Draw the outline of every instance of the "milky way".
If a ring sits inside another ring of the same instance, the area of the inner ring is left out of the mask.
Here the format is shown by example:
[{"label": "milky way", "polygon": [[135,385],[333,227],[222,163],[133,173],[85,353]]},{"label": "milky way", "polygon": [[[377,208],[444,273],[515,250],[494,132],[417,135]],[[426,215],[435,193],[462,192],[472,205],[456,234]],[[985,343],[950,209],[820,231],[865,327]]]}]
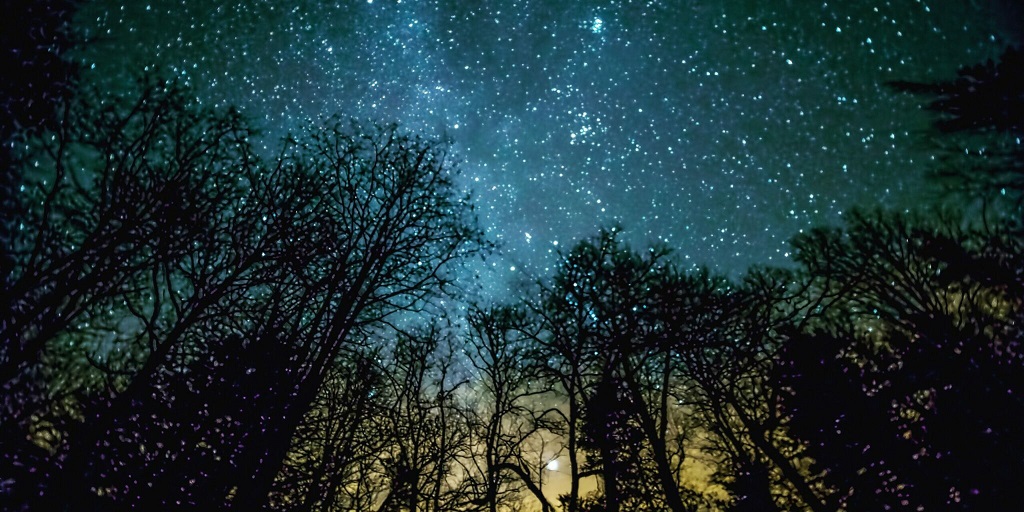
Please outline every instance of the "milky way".
[{"label": "milky way", "polygon": [[489,235],[503,245],[503,256],[488,261],[498,273],[486,282],[506,282],[512,275],[545,275],[559,250],[605,226],[620,224],[635,245],[666,241],[685,262],[736,275],[752,264],[785,265],[789,236],[813,226],[836,222],[855,205],[908,209],[931,195],[923,176],[930,159],[926,118],[917,99],[889,91],[884,81],[951,79],[958,67],[997,56],[1007,44],[1019,44],[1021,12],[1010,9],[1012,2],[952,0],[828,1],[511,1],[377,0],[354,2],[179,2],[87,3],[78,23],[94,41],[79,54],[89,80],[121,80],[154,65],[189,80],[203,103],[237,105],[273,140],[312,117],[338,112],[358,118],[399,122],[411,130],[452,138]]}]

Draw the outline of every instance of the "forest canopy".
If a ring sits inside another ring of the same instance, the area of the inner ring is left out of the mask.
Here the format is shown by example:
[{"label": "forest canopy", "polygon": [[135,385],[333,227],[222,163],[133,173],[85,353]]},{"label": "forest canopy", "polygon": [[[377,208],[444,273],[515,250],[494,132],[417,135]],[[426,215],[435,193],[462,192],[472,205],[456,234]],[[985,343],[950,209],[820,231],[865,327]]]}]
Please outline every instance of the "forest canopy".
[{"label": "forest canopy", "polygon": [[616,224],[561,249],[554,269],[498,301],[476,300],[462,279],[471,261],[491,255],[495,245],[482,227],[448,139],[427,137],[393,123],[353,121],[341,115],[323,116],[266,151],[250,121],[235,109],[203,106],[185,83],[150,73],[123,94],[74,83],[74,71],[49,61],[41,64],[64,79],[29,111],[5,102],[2,251],[0,314],[0,495],[11,510],[549,511],[602,512],[637,510],[993,510],[1015,501],[1024,464],[1024,353],[1024,239],[1021,222],[1021,52],[1010,48],[998,63],[965,67],[954,82],[890,84],[896,90],[925,96],[945,145],[971,147],[988,138],[997,150],[952,152],[929,171],[985,208],[927,205],[915,211],[854,210],[839,223],[793,235],[791,265],[758,266],[732,277],[681,262],[670,245],[632,246]]}]

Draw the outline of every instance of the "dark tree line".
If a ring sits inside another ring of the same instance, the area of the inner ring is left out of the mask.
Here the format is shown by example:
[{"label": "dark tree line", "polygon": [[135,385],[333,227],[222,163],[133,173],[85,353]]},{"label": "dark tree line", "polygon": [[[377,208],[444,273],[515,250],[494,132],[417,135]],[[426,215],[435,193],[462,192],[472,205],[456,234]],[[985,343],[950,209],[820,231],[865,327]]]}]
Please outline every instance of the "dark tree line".
[{"label": "dark tree line", "polygon": [[36,499],[55,507],[94,502],[97,509],[126,505],[150,508],[222,505],[245,509],[263,506],[306,414],[340,358],[404,317],[431,309],[434,297],[449,292],[454,263],[483,247],[466,198],[457,188],[445,145],[403,133],[394,126],[362,126],[329,117],[286,143],[278,156],[269,162],[254,153],[251,130],[236,112],[197,108],[174,83],[143,83],[136,98],[109,98],[85,92],[60,107],[62,120],[55,129],[26,143],[19,162],[24,176],[11,250],[15,264],[5,277],[0,376],[4,392],[5,465],[27,501]]},{"label": "dark tree line", "polygon": [[[271,157],[255,147],[256,134],[240,113],[202,107],[175,83],[147,78],[134,94],[116,97],[86,88],[51,96],[52,117],[26,116],[34,125],[9,129],[4,172],[10,185],[4,208],[5,244],[0,332],[0,494],[10,509],[83,510],[500,511],[757,510],[995,509],[1016,499],[1015,484],[1024,464],[1021,426],[1024,243],[1019,213],[1020,148],[989,156],[941,160],[938,172],[999,212],[982,218],[940,209],[911,213],[853,211],[842,226],[815,229],[791,239],[796,257],[792,268],[754,268],[735,280],[681,265],[666,246],[631,248],[618,226],[604,230],[561,253],[555,270],[503,304],[470,304],[463,316],[445,305],[466,300],[456,285],[459,263],[488,251],[446,143],[406,133],[397,127],[323,118],[285,140]],[[933,96],[937,132],[976,141],[1019,136],[1020,53],[1011,49],[1000,62],[965,69],[954,83],[893,85],[898,89]],[[561,461],[567,488],[551,491],[551,461]]]},{"label": "dark tree line", "polygon": [[900,216],[866,215],[854,217],[845,231],[816,231],[794,242],[817,292],[828,297],[829,305],[808,329],[791,334],[774,372],[786,390],[780,406],[790,419],[791,432],[806,442],[807,452],[827,471],[824,481],[837,490],[836,500],[851,510],[890,508],[896,509],[993,510],[1016,499],[1014,490],[1022,463],[1019,429],[1024,404],[1018,395],[1021,388],[1021,336],[1020,241],[1008,233],[963,229],[954,223]]}]

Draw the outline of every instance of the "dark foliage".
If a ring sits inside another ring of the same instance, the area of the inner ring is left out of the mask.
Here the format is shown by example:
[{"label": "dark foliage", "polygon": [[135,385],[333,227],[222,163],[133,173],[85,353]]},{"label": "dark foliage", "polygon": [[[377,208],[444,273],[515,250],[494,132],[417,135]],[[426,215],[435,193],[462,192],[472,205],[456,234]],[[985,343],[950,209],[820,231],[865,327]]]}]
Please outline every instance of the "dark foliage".
[{"label": "dark foliage", "polygon": [[960,200],[981,201],[996,208],[997,213],[1011,216],[1010,220],[1019,226],[1024,202],[1024,146],[1020,143],[1024,134],[1024,49],[1010,47],[996,60],[960,68],[956,79],[929,83],[898,81],[887,84],[896,90],[922,95],[931,98],[926,108],[937,115],[933,123],[939,135],[935,140],[941,159],[933,174]]},{"label": "dark foliage", "polygon": [[[775,369],[786,391],[781,406],[789,417],[793,434],[808,443],[808,452],[826,472],[826,481],[839,491],[839,500],[850,509],[997,509],[999,504],[1013,502],[1016,473],[1024,468],[1017,418],[1024,414],[1018,395],[1023,384],[1020,348],[1024,335],[1019,327],[1024,309],[1016,292],[1019,281],[994,278],[1014,275],[1013,267],[962,264],[961,258],[980,263],[991,257],[991,247],[1014,248],[996,260],[1017,262],[1021,253],[1009,234],[961,230],[948,224],[890,216],[856,215],[844,231],[816,232],[793,242],[821,293],[835,294],[828,313],[813,330],[791,334]],[[956,240],[957,250],[933,251],[933,246]]]},{"label": "dark foliage", "polygon": [[893,81],[888,84],[897,90],[933,96],[927,108],[939,115],[935,126],[944,133],[972,131],[1004,131],[1019,132],[1024,129],[1024,59],[1024,50],[1011,47],[1006,50],[998,61],[989,60],[985,63],[962,67],[955,80],[932,83],[924,83],[904,81]]},{"label": "dark foliage", "polygon": [[0,136],[6,143],[11,136],[28,131],[53,128],[58,120],[56,115],[57,106],[70,95],[77,73],[76,66],[66,58],[66,53],[78,43],[70,25],[73,17],[80,4],[79,0],[15,0],[5,3],[3,28],[0,32],[0,130]]},{"label": "dark foliage", "polygon": [[[0,34],[0,274],[4,279],[0,297],[6,296],[6,291],[11,284],[8,279],[14,263],[9,252],[17,227],[15,223],[19,209],[17,195],[23,183],[20,172],[16,169],[16,152],[29,136],[45,129],[52,129],[58,124],[60,116],[59,107],[70,95],[77,75],[77,67],[66,58],[67,52],[77,43],[70,24],[79,4],[79,0],[13,0],[4,4],[4,20]],[[6,306],[0,298],[0,308]]]}]

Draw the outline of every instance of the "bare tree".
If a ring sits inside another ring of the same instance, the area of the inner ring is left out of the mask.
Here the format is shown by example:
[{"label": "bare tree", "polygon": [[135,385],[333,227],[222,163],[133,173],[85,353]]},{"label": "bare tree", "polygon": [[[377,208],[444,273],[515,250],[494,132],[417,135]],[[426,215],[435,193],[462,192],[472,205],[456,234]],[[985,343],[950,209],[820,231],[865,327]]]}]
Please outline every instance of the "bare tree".
[{"label": "bare tree", "polygon": [[[286,142],[279,157],[269,166],[250,149],[250,130],[236,113],[199,109],[176,86],[156,82],[126,101],[84,92],[67,107],[54,135],[39,139],[26,156],[25,216],[12,253],[17,264],[8,279],[0,369],[7,427],[32,417],[36,369],[52,367],[43,358],[51,341],[61,337],[83,346],[78,354],[61,346],[61,357],[87,357],[105,384],[77,403],[82,419],[50,460],[54,469],[46,496],[55,503],[96,500],[111,506],[226,506],[262,508],[297,431],[341,352],[358,347],[371,333],[431,308],[432,299],[449,291],[456,261],[484,247],[466,195],[458,191],[445,144],[401,133],[396,126],[361,126],[331,118]],[[113,339],[88,334],[115,331]],[[69,485],[58,491],[57,479],[65,477]]]},{"label": "bare tree", "polygon": [[[662,318],[679,305],[675,292],[691,285],[669,260],[667,248],[657,247],[637,254],[618,241],[615,228],[576,245],[565,257],[550,289],[545,291],[546,302],[538,311],[545,321],[544,354],[552,377],[566,395],[568,414],[553,410],[564,421],[572,481],[566,508],[578,510],[578,479],[594,470],[602,476],[606,510],[617,510],[631,499],[661,502],[674,511],[692,508],[678,482],[678,469],[685,454],[682,450],[669,451],[680,444],[668,441],[675,407],[670,398],[679,371]],[[596,425],[588,431],[588,443],[596,452],[601,463],[584,472],[575,454],[584,439],[581,425]],[[617,447],[634,433],[639,436],[641,452],[632,455],[634,462],[622,457],[628,454]],[[639,490],[643,481],[653,494],[632,496],[628,493]],[[619,404],[602,412],[592,404]]]},{"label": "bare tree", "polygon": [[474,426],[476,455],[473,459],[473,477],[478,487],[476,503],[493,512],[520,500],[522,491],[527,490],[540,502],[543,511],[554,510],[541,491],[540,484],[532,479],[532,466],[527,458],[528,442],[540,434],[542,422],[538,422],[537,402],[549,392],[543,387],[539,369],[533,362],[535,333],[523,312],[509,307],[496,307],[485,310],[475,309],[467,315],[470,328],[467,355],[475,372],[470,391],[476,406],[471,407],[470,425]]},{"label": "bare tree", "polygon": [[379,511],[439,511],[463,508],[469,501],[464,475],[458,470],[470,455],[469,436],[463,413],[458,406],[457,395],[467,382],[457,371],[452,336],[435,325],[416,332],[398,335],[391,362],[386,365],[385,406],[378,418],[377,433],[385,438],[384,446],[378,460],[381,475],[387,484],[385,493],[378,506]]},{"label": "bare tree", "polygon": [[332,370],[306,418],[297,431],[284,466],[275,483],[273,495],[273,509],[300,511],[368,510],[376,503],[380,488],[373,485],[373,479],[367,475],[386,446],[386,438],[374,426],[374,417],[383,412],[384,376],[378,363],[379,349],[367,354],[357,353],[344,355]]},{"label": "bare tree", "polygon": [[[157,351],[145,329],[124,321],[141,301],[151,306],[145,316],[137,314],[150,334],[172,309],[183,310],[190,301],[169,286],[186,267],[197,268],[190,258],[222,249],[238,234],[231,212],[245,193],[246,179],[255,166],[246,141],[250,132],[237,114],[188,107],[185,94],[174,83],[143,82],[140,94],[132,98],[103,99],[94,91],[85,91],[61,106],[61,117],[54,131],[32,140],[22,157],[24,187],[19,229],[10,250],[15,265],[5,277],[3,320],[0,324],[0,383],[3,387],[5,425],[34,428],[26,423],[39,410],[32,397],[47,396],[38,386],[76,388],[92,378],[85,374],[41,382],[36,376],[48,373],[45,358],[88,357],[110,378],[109,389],[118,393],[136,369],[126,351],[133,343],[120,343],[129,337],[143,345],[132,357]],[[98,330],[118,333],[113,340],[89,334]],[[111,368],[119,352],[130,361],[124,366]]]},{"label": "bare tree", "polygon": [[312,232],[297,234],[316,239],[311,245],[315,255],[305,264],[305,289],[316,290],[315,300],[299,310],[311,328],[296,331],[292,342],[303,353],[293,378],[294,396],[288,400],[295,408],[284,413],[257,458],[271,462],[260,465],[254,477],[238,489],[232,503],[243,508],[261,506],[288,447],[287,443],[324,379],[328,368],[343,347],[355,341],[352,337],[368,328],[385,326],[400,315],[409,315],[429,309],[431,298],[446,292],[453,281],[453,263],[482,248],[482,234],[475,226],[467,196],[456,191],[457,168],[451,168],[444,144],[400,133],[396,126],[366,127],[332,118],[314,130],[283,159],[290,173],[320,179],[320,193],[307,207],[327,214],[323,223]]},{"label": "bare tree", "polygon": [[808,289],[789,271],[755,268],[738,284],[725,283],[707,288],[677,325],[679,339],[683,341],[679,353],[687,386],[680,398],[694,413],[699,425],[707,431],[709,444],[703,449],[716,457],[719,479],[732,495],[731,507],[736,510],[765,510],[794,508],[829,509],[812,475],[802,469],[807,465],[796,442],[786,435],[783,417],[778,409],[780,388],[771,378],[775,356],[785,340],[785,334],[815,315]]},{"label": "bare tree", "polygon": [[236,115],[185,108],[185,95],[172,84],[146,84],[138,98],[100,105],[100,99],[85,93],[62,109],[63,120],[53,133],[35,140],[25,158],[25,211],[11,249],[15,262],[4,297],[8,304],[0,330],[4,341],[0,361],[0,383],[9,390],[26,370],[38,361],[48,341],[77,323],[90,308],[101,307],[136,290],[139,281],[181,263],[186,255],[197,253],[192,246],[211,234],[210,225],[224,218],[224,212],[241,197],[246,173],[254,164],[245,141],[250,132]]}]

